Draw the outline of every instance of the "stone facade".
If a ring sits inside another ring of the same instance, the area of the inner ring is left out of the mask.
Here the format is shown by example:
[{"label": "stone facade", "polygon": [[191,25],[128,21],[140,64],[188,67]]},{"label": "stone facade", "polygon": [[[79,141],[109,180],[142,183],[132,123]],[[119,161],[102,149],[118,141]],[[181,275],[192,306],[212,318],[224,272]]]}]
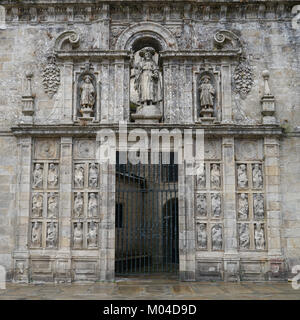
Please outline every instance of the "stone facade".
[{"label": "stone facade", "polygon": [[179,164],[178,173],[179,243],[179,274],[181,280],[222,279],[226,281],[288,279],[294,265],[300,264],[300,163],[300,64],[299,60],[300,30],[294,22],[299,11],[296,1],[201,1],[138,1],[68,1],[67,5],[59,1],[3,1],[0,7],[0,214],[0,264],[6,267],[8,278],[17,282],[40,281],[82,281],[113,280],[115,260],[115,166],[111,163],[99,164],[99,150],[104,143],[96,137],[99,129],[111,129],[120,137],[119,123],[126,121],[129,129],[144,128],[149,135],[152,129],[203,129],[205,133],[204,164],[196,176],[187,175],[188,163]]}]

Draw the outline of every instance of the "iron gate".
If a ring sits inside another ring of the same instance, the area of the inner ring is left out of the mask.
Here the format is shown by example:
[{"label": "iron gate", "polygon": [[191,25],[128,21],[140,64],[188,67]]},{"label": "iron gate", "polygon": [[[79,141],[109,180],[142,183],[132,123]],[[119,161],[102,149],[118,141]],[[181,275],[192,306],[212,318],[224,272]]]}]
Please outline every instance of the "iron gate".
[{"label": "iron gate", "polygon": [[170,153],[170,164],[162,164],[162,154],[160,154],[160,159],[159,164],[140,164],[133,165],[129,163],[122,165],[117,162],[116,169],[116,213],[115,222],[116,232],[115,255],[115,269],[116,275],[124,275],[145,273],[177,272],[179,263],[178,236],[178,201],[177,197],[178,179],[178,165],[174,163],[174,154]]}]

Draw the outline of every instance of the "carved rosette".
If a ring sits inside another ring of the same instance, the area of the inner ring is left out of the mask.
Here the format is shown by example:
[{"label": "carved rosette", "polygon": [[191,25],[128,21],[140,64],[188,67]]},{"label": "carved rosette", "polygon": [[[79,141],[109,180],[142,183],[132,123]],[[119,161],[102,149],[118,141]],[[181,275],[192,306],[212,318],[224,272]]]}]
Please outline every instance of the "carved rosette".
[{"label": "carved rosette", "polygon": [[251,90],[253,83],[253,74],[252,69],[248,62],[245,60],[240,62],[238,66],[235,68],[234,75],[234,79],[235,89],[236,93],[239,93],[241,98],[244,100]]},{"label": "carved rosette", "polygon": [[58,66],[56,64],[56,58],[54,54],[49,54],[47,58],[47,63],[43,71],[42,75],[43,81],[42,81],[44,88],[45,91],[51,99],[53,96],[57,91],[59,87],[60,83],[60,70]]}]

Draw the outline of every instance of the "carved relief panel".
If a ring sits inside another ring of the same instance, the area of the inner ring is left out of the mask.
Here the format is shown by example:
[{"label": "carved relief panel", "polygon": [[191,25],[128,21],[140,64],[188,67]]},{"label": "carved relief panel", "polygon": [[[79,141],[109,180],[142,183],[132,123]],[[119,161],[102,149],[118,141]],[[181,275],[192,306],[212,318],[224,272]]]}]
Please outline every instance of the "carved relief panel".
[{"label": "carved relief panel", "polygon": [[204,162],[198,163],[196,165],[196,171],[195,184],[196,188],[195,193],[195,206],[196,228],[196,242],[198,250],[218,251],[223,250],[223,215],[222,172],[221,149],[220,141],[216,140],[205,140],[204,153]]},{"label": "carved relief panel", "polygon": [[30,232],[31,238],[29,242],[31,248],[45,248],[50,249],[57,248],[58,242],[58,230],[59,208],[59,143],[57,139],[36,139],[34,142],[34,154],[33,158],[31,184],[32,188],[31,201],[31,217]]},{"label": "carved relief panel", "polygon": [[264,167],[262,153],[262,142],[259,140],[255,141],[238,139],[236,142],[235,154],[236,160],[236,167],[237,215],[238,241],[240,250],[266,250],[266,223],[265,206],[264,183]]},{"label": "carved relief panel", "polygon": [[101,196],[100,189],[100,169],[99,164],[95,162],[95,150],[96,144],[95,140],[81,139],[74,140],[73,169],[73,195],[72,200],[72,244],[74,249],[83,249],[98,248],[99,245],[98,241],[99,223],[101,220],[102,216],[100,212]]}]

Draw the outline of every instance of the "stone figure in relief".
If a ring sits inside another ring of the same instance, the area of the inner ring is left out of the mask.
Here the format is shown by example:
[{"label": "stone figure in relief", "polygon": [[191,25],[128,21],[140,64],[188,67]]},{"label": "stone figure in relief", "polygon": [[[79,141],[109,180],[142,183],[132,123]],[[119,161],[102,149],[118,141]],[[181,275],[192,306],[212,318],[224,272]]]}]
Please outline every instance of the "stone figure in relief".
[{"label": "stone figure in relief", "polygon": [[53,222],[48,223],[47,232],[46,243],[47,247],[52,248],[56,246],[57,233],[56,226]]},{"label": "stone figure in relief", "polygon": [[238,207],[239,219],[243,219],[242,220],[248,219],[249,210],[248,197],[245,193],[243,193],[239,195],[238,203]]},{"label": "stone figure in relief", "polygon": [[82,246],[83,240],[83,236],[82,223],[76,223],[76,227],[74,229],[73,242],[74,240],[74,247],[79,248],[83,247]]},{"label": "stone figure in relief", "polygon": [[53,164],[55,163],[50,163],[48,173],[48,186],[52,187],[56,187],[58,183],[58,170],[57,165]]},{"label": "stone figure in relief", "polygon": [[207,247],[207,238],[206,225],[207,224],[202,223],[198,224],[197,240],[198,244],[201,249],[206,249]]},{"label": "stone figure in relief", "polygon": [[255,241],[255,248],[259,250],[263,250],[265,246],[264,232],[263,228],[262,228],[260,223],[257,223],[255,227],[254,239]]},{"label": "stone figure in relief", "polygon": [[41,224],[37,222],[34,222],[32,229],[32,245],[35,247],[41,247],[41,237],[42,233],[41,228]]},{"label": "stone figure in relief", "polygon": [[32,213],[34,217],[40,217],[42,216],[43,208],[43,195],[40,193],[34,193],[32,199]]},{"label": "stone figure in relief", "polygon": [[93,85],[91,76],[87,75],[83,77],[83,83],[80,88],[80,105],[82,109],[93,109],[95,102],[95,90],[94,85]]},{"label": "stone figure in relief", "polygon": [[217,224],[212,229],[212,249],[215,250],[222,250],[222,228],[221,226]]},{"label": "stone figure in relief", "polygon": [[198,168],[197,169],[197,186],[201,188],[205,188],[206,186],[206,179],[205,166],[204,164],[200,164]]},{"label": "stone figure in relief", "polygon": [[98,185],[98,169],[95,163],[93,163],[90,165],[89,172],[89,186],[92,187],[97,187]]},{"label": "stone figure in relief", "polygon": [[259,164],[255,164],[252,172],[253,182],[253,188],[260,189],[258,188],[262,188],[263,184],[263,181],[261,168]]},{"label": "stone figure in relief", "polygon": [[98,201],[96,196],[95,193],[91,193],[89,198],[88,207],[88,216],[91,217],[97,217],[98,211]]},{"label": "stone figure in relief", "polygon": [[90,247],[97,247],[97,225],[93,222],[92,221],[89,225],[89,229],[87,237],[88,245]]},{"label": "stone figure in relief", "polygon": [[239,231],[239,243],[241,248],[245,249],[249,249],[250,243],[249,227],[248,224],[244,223],[242,224],[240,224]]},{"label": "stone figure in relief", "polygon": [[254,214],[255,218],[259,219],[263,219],[264,217],[264,199],[262,194],[254,194],[253,196],[253,200]]},{"label": "stone figure in relief", "polygon": [[214,102],[215,89],[211,83],[211,78],[207,75],[203,77],[201,83],[199,87],[200,95],[200,106],[201,110],[204,109],[209,109],[213,108]]},{"label": "stone figure in relief", "polygon": [[43,186],[43,169],[41,165],[42,164],[36,164],[33,173],[33,188],[42,188]]},{"label": "stone figure in relief", "polygon": [[48,197],[48,217],[51,218],[57,217],[58,213],[58,199],[57,194],[53,193],[50,193]]},{"label": "stone figure in relief", "polygon": [[77,164],[76,166],[75,164],[74,177],[75,187],[78,188],[82,188],[84,183],[84,169],[82,165],[81,164]]},{"label": "stone figure in relief", "polygon": [[215,217],[219,217],[221,213],[221,199],[220,194],[216,193],[213,193],[211,196],[212,213],[213,216]]},{"label": "stone figure in relief", "polygon": [[135,90],[137,90],[138,94],[139,103],[142,105],[151,105],[155,104],[160,101],[159,92],[159,85],[160,79],[159,75],[160,75],[158,64],[154,61],[153,57],[155,53],[155,49],[151,47],[146,47],[140,50],[139,54],[142,60],[136,67],[137,71],[135,77]]},{"label": "stone figure in relief", "polygon": [[75,217],[81,217],[83,214],[83,198],[81,192],[78,192],[76,196],[75,195],[74,206],[74,213]]},{"label": "stone figure in relief", "polygon": [[248,184],[247,169],[246,165],[244,164],[242,164],[238,166],[238,186],[241,188],[247,188]]},{"label": "stone figure in relief", "polygon": [[206,216],[207,214],[207,208],[206,195],[202,194],[198,194],[196,200],[197,198],[197,213],[198,213],[202,216]]},{"label": "stone figure in relief", "polygon": [[213,164],[211,170],[211,187],[214,188],[219,188],[220,186],[220,166],[216,164]]}]

